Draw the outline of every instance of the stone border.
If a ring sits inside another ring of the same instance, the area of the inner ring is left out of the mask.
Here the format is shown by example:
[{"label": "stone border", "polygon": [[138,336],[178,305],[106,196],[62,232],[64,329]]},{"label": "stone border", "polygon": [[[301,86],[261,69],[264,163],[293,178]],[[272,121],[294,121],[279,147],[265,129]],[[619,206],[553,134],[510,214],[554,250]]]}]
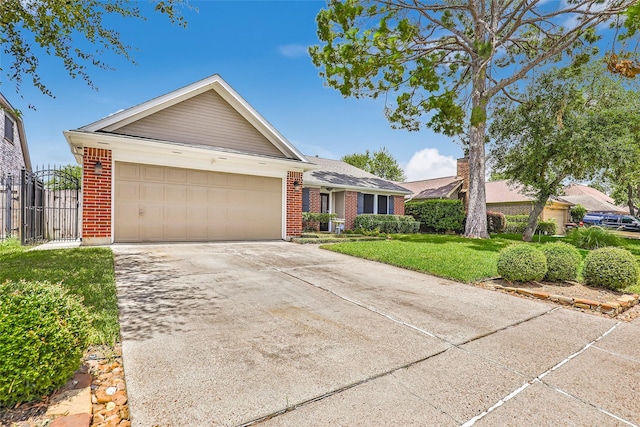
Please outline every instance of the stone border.
[{"label": "stone border", "polygon": [[547,300],[564,305],[571,306],[577,308],[595,311],[614,316],[621,313],[639,303],[639,294],[628,295],[624,295],[618,298],[614,301],[608,301],[604,303],[588,299],[579,298],[575,298],[552,294],[540,291],[533,291],[529,289],[522,288],[508,287],[492,283],[484,283],[488,288],[531,297],[543,300]]}]

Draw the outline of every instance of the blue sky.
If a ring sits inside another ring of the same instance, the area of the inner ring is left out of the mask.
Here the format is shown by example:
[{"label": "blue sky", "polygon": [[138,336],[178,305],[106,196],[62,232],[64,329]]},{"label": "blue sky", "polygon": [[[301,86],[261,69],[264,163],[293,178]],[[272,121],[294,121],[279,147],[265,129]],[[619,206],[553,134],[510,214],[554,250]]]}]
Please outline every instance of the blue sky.
[{"label": "blue sky", "polygon": [[[55,100],[43,95],[25,80],[18,96],[12,83],[3,75],[0,88],[15,108],[22,111],[33,165],[75,163],[61,132],[83,126],[121,109],[127,108],[214,74],[219,74],[289,140],[305,154],[337,159],[346,154],[387,147],[413,180],[455,174],[455,159],[463,154],[460,146],[451,139],[427,130],[412,132],[392,129],[384,116],[384,101],[345,99],[335,90],[324,86],[306,51],[307,46],[317,44],[315,17],[325,1],[192,1],[198,11],[183,10],[189,26],[185,29],[171,24],[165,16],[153,12],[147,1],[140,4],[149,20],[112,20],[123,41],[136,49],[133,53],[137,66],[111,54],[104,58],[116,71],[89,69],[98,91],[67,75],[58,59],[40,56],[40,73],[44,83],[54,92]],[[36,105],[36,111],[28,109],[29,104]],[[1,59],[5,67],[10,61]]]}]

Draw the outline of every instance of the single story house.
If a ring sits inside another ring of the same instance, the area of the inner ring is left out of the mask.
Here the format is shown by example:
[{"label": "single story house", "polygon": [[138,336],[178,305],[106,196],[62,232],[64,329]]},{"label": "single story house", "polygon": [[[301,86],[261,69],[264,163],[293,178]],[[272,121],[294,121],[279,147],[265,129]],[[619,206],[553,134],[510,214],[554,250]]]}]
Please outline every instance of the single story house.
[{"label": "single story house", "polygon": [[217,74],[109,116],[77,129],[63,132],[71,150],[83,170],[82,233],[83,245],[99,245],[117,242],[151,242],[286,239],[302,234],[303,193],[306,208],[335,212],[350,223],[357,212],[403,212],[403,196],[408,192],[397,186],[387,188],[383,182],[355,171],[338,162],[315,158],[310,161]]},{"label": "single story house", "polygon": [[[506,215],[529,215],[533,209],[535,203],[535,199],[524,192],[522,186],[515,183],[510,183],[506,180],[486,182],[487,211],[500,212]],[[554,220],[557,225],[557,234],[564,234],[566,230],[564,225],[570,221],[570,213],[571,203],[564,201],[559,198],[551,198],[545,206],[539,218],[545,221]]]},{"label": "single story house", "polygon": [[[407,200],[444,199],[462,199],[466,208],[468,201],[469,166],[467,158],[457,159],[457,175],[453,177],[445,177],[419,181],[399,183],[404,187],[412,190],[412,194],[408,196]],[[506,215],[527,215],[532,211],[535,200],[524,192],[521,186],[503,181],[486,182],[487,211],[500,212]],[[569,222],[569,210],[573,203],[557,198],[553,198],[546,205],[541,215],[541,220],[555,220],[558,227],[558,233],[565,233],[565,223]]]},{"label": "single story house", "polygon": [[[304,172],[303,179],[302,212],[336,213],[336,220],[344,223],[346,229],[352,229],[353,221],[358,214],[389,214],[404,215],[404,204],[405,196],[411,193],[409,190],[393,182],[381,178],[342,161],[309,156],[308,158],[319,168]],[[328,229],[332,229],[332,224],[328,224]]]},{"label": "single story house", "polygon": [[594,188],[579,184],[572,184],[564,188],[564,195],[559,198],[574,205],[582,204],[588,212],[605,212],[625,214],[629,213],[628,207],[621,206],[617,206],[612,198]]},{"label": "single story house", "polygon": [[29,172],[32,168],[23,121],[16,111],[5,97],[0,92],[0,134],[4,135],[0,146],[0,175],[11,174],[18,177],[20,172],[23,168]]}]

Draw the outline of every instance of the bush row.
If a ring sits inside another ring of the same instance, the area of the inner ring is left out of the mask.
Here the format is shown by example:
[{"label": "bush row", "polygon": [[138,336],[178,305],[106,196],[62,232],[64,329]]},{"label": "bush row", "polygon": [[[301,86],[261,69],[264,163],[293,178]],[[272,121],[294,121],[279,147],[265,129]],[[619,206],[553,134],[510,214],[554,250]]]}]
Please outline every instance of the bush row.
[{"label": "bush row", "polygon": [[[506,226],[504,230],[505,233],[523,234],[528,223],[529,215],[505,215],[506,221]],[[539,220],[535,232],[549,235],[553,235],[557,233],[557,225],[554,220],[545,221]]]},{"label": "bush row", "polygon": [[[529,244],[515,244],[503,249],[499,255],[497,264],[498,274],[508,281],[520,282],[546,280],[553,282],[561,282],[567,280],[575,280],[579,271],[581,256],[575,247],[567,243],[557,242],[543,245],[541,249]],[[586,284],[605,287],[616,290],[623,289],[638,282],[640,271],[634,256],[628,251],[620,248],[606,247],[591,251],[586,257],[584,266],[583,275]]]},{"label": "bush row", "polygon": [[405,215],[364,214],[356,216],[354,220],[353,229],[360,229],[368,231],[372,231],[376,230],[383,233],[397,234],[395,233],[406,234],[416,233],[419,231],[420,223],[411,216]]},{"label": "bush row", "polygon": [[420,222],[420,231],[427,232],[433,232],[460,231],[464,228],[465,213],[463,203],[459,200],[437,199],[414,202],[407,202],[405,205],[405,214],[413,216],[416,220]]}]

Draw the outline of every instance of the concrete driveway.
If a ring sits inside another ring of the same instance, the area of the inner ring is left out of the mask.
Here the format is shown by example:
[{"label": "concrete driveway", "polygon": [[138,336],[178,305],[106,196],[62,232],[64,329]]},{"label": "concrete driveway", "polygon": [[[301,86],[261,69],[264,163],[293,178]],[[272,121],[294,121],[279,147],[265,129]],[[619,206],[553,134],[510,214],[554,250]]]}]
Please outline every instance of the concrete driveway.
[{"label": "concrete driveway", "polygon": [[205,426],[220,425],[313,426],[430,425],[447,426],[592,425],[607,426],[640,425],[640,323],[625,323],[495,292],[322,250],[313,246],[278,242],[114,246],[124,363],[133,426]]}]

